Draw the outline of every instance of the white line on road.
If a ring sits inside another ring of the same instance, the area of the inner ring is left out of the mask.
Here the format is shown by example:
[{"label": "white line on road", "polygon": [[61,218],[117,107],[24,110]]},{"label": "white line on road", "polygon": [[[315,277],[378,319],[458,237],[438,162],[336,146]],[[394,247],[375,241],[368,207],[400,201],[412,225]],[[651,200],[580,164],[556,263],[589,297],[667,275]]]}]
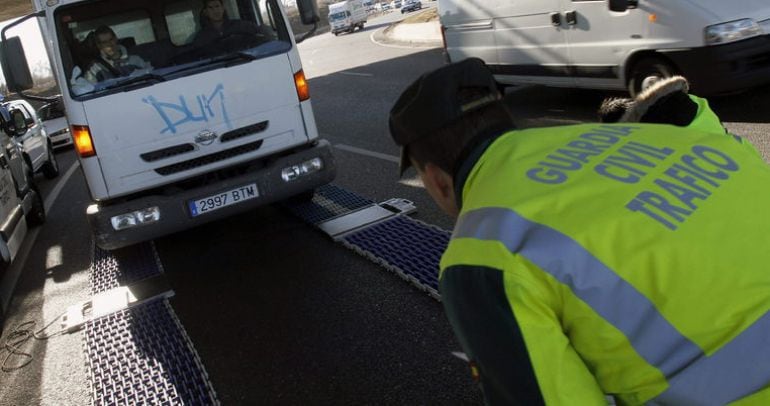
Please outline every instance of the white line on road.
[{"label": "white line on road", "polygon": [[341,74],[355,76],[369,77],[373,77],[374,75],[370,73],[361,73],[344,71],[339,73]]},{"label": "white line on road", "polygon": [[47,213],[48,212],[61,191],[68,180],[79,166],[79,161],[75,161],[74,163],[67,171],[64,175],[55,186],[52,190],[50,194],[45,200],[44,206]]},{"label": "white line on road", "polygon": [[396,163],[400,163],[400,158],[396,156],[381,153],[364,149],[343,144],[334,145],[335,148],[362,155],[380,159]]}]

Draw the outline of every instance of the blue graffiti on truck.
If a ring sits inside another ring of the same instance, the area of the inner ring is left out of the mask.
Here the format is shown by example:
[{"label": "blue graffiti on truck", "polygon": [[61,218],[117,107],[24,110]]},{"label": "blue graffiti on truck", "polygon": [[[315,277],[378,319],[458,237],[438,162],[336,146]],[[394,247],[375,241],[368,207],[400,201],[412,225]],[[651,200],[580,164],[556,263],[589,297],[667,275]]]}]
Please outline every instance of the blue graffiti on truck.
[{"label": "blue graffiti on truck", "polygon": [[218,84],[208,96],[204,94],[196,95],[194,103],[198,105],[196,110],[191,109],[184,95],[178,95],[179,100],[179,104],[158,101],[153,95],[142,99],[142,101],[152,106],[158,113],[167,126],[161,130],[161,134],[169,132],[176,135],[178,127],[188,123],[198,122],[203,121],[208,122],[210,119],[215,118],[220,114],[228,129],[232,128],[227,112],[225,103],[224,88],[223,84]]}]

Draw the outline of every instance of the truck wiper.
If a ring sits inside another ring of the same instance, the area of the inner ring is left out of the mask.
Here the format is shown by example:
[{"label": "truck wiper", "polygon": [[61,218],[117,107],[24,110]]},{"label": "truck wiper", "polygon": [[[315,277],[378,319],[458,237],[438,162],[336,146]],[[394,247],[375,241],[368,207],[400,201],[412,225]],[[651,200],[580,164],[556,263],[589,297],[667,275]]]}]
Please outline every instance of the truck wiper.
[{"label": "truck wiper", "polygon": [[206,66],[214,64],[226,63],[226,66],[231,66],[252,61],[258,57],[247,52],[240,51],[238,52],[232,53],[200,61],[191,65],[187,65],[175,70],[164,73],[167,75],[175,75],[179,73],[197,69]]},{"label": "truck wiper", "polygon": [[247,52],[240,51],[238,52],[232,53],[215,58],[211,59],[207,64],[222,63],[227,63],[227,66],[231,66],[235,65],[239,63],[249,62],[257,59],[257,57]]},{"label": "truck wiper", "polygon": [[148,73],[133,77],[127,78],[108,85],[97,90],[93,93],[97,93],[113,89],[126,87],[132,85],[136,84],[140,84],[149,85],[154,83],[166,81],[166,79],[164,76],[152,73]]}]

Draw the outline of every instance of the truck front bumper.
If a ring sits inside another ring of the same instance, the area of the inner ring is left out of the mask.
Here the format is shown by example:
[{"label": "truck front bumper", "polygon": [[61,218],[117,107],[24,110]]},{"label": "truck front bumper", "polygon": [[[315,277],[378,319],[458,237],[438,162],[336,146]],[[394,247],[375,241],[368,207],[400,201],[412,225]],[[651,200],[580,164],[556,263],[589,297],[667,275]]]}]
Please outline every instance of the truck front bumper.
[{"label": "truck front bumper", "polygon": [[679,68],[686,76],[691,85],[694,94],[707,95],[738,91],[765,84],[770,83],[770,34],[722,45],[708,46],[684,50],[674,50],[664,52]]},{"label": "truck front bumper", "polygon": [[[268,157],[264,166],[241,175],[219,182],[170,194],[156,194],[110,204],[94,204],[88,207],[87,217],[96,243],[101,249],[112,250],[173,233],[250,210],[265,205],[286,199],[331,182],[336,174],[336,167],[329,142],[320,139],[315,145],[277,158]],[[199,199],[249,184],[256,184],[258,193],[257,197],[199,215],[193,216],[188,205],[189,201]],[[115,216],[147,209],[156,206],[160,213],[159,220],[117,231],[113,226],[111,219]],[[286,182],[282,176],[283,169],[319,157],[323,162],[322,169]]]}]

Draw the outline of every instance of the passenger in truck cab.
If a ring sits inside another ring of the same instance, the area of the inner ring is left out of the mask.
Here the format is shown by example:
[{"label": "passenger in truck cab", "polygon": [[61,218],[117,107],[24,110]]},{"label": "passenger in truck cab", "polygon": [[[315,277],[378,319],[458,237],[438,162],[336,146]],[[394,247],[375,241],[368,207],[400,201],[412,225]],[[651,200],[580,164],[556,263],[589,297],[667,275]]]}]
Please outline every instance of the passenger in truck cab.
[{"label": "passenger in truck cab", "polygon": [[245,37],[259,38],[263,41],[267,41],[273,37],[269,30],[251,21],[229,18],[222,0],[204,0],[204,6],[200,13],[201,30],[196,33],[192,41],[195,46],[203,46],[212,44],[221,39],[240,36]]}]

